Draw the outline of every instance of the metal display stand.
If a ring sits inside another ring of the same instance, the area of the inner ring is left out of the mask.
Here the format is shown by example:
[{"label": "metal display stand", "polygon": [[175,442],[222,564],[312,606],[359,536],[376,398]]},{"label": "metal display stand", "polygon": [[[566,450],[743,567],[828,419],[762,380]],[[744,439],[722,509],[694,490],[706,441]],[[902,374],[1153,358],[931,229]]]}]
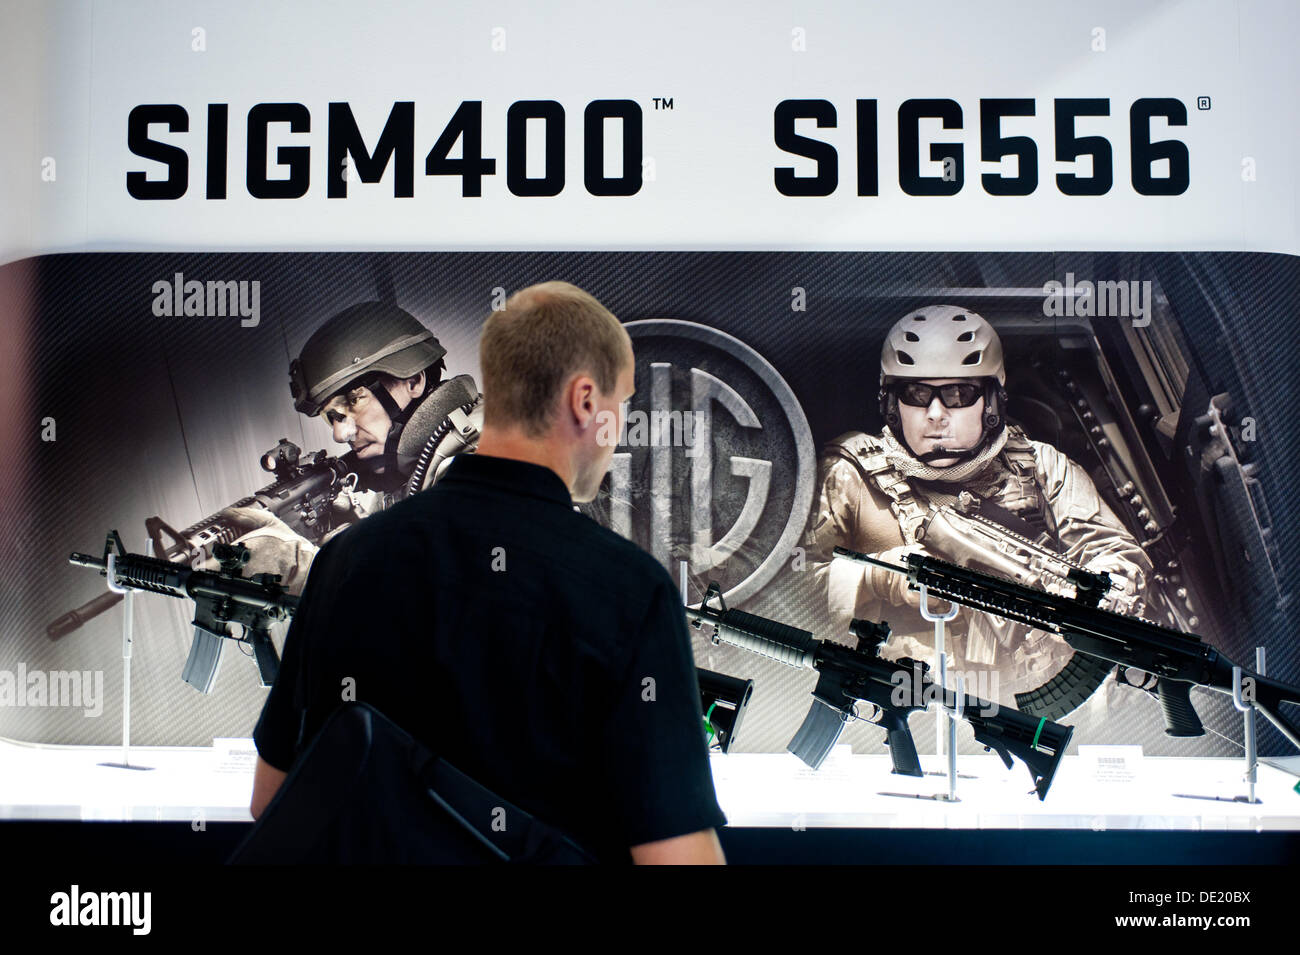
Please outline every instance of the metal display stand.
[{"label": "metal display stand", "polygon": [[[956,756],[956,726],[961,714],[950,713],[940,702],[940,712],[936,720],[936,755],[947,754],[949,791],[946,796],[939,795],[934,798],[952,802],[959,801],[956,792],[957,779]],[[928,603],[928,590],[923,584],[920,589],[920,612],[922,617],[934,623],[935,649],[938,666],[938,684],[942,693],[947,693],[947,660],[945,644],[946,634],[945,624],[957,615],[959,608],[957,604],[951,602],[948,611],[942,614],[931,612]],[[961,706],[961,694],[959,690],[957,706]]]},{"label": "metal display stand", "polygon": [[[956,711],[950,713],[941,700],[940,705],[941,712],[936,719],[936,755],[947,755],[947,773],[927,771],[923,775],[946,775],[948,779],[948,792],[933,795],[882,791],[879,795],[946,802],[961,802],[956,793],[958,774],[956,762],[956,728],[964,709],[964,683],[959,675],[956,692]],[[934,623],[935,635],[935,648],[938,665],[938,684],[941,694],[946,697],[947,691],[947,664],[945,644],[945,624],[958,614],[959,604],[951,602],[948,611],[942,614],[932,613],[929,608],[927,588],[920,585],[920,612],[923,618]]]},{"label": "metal display stand", "polygon": [[[1234,707],[1243,714],[1244,729],[1243,734],[1244,741],[1245,773],[1243,778],[1249,788],[1247,794],[1229,797],[1182,793],[1173,793],[1175,797],[1250,804],[1255,805],[1262,804],[1262,800],[1257,798],[1256,789],[1258,778],[1258,762],[1256,742],[1256,709],[1253,700],[1248,700],[1241,694],[1242,668],[1234,665],[1232,696]],[[1256,647],[1256,671],[1259,676],[1265,676],[1265,647]]]},{"label": "metal display stand", "polygon": [[[131,765],[129,753],[130,731],[130,713],[131,665],[133,642],[133,614],[134,589],[119,583],[116,572],[116,554],[109,552],[106,561],[106,576],[108,589],[123,596],[123,643],[122,752],[122,762],[105,762],[98,765],[116,768],[138,770],[150,770],[154,767]],[[153,541],[149,540],[146,545],[146,556],[153,557]]]},{"label": "metal display stand", "polygon": [[[1261,802],[1256,796],[1256,789],[1258,765],[1256,743],[1256,716],[1254,703],[1244,699],[1241,690],[1242,671],[1240,666],[1233,666],[1233,703],[1237,710],[1243,713],[1246,770],[1244,778],[1248,785],[1248,793],[1245,801],[1251,804],[1257,804]],[[1265,675],[1265,647],[1256,647],[1256,671],[1261,677]]]}]

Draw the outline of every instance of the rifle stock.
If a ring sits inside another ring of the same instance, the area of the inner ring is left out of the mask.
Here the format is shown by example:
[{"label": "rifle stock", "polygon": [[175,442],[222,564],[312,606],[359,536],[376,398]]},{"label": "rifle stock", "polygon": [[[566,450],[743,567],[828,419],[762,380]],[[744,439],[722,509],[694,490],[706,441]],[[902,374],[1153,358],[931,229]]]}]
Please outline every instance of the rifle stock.
[{"label": "rifle stock", "polygon": [[1021,760],[1029,770],[1040,800],[1045,799],[1063,755],[1072,737],[1074,727],[1061,725],[1042,717],[1032,718],[1014,710],[1004,710],[999,714],[1007,717],[997,722],[988,720],[978,713],[969,717],[977,741],[998,754],[1009,770],[1013,764],[1013,756]]}]

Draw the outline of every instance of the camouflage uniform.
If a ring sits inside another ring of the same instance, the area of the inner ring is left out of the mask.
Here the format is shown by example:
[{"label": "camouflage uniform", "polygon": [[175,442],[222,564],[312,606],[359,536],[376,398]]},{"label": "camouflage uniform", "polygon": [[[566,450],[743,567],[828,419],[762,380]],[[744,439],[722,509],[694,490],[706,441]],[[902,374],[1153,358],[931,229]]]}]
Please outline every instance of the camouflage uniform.
[{"label": "camouflage uniform", "polygon": [[[834,546],[842,546],[899,563],[904,553],[919,552],[964,564],[960,554],[944,554],[918,533],[934,507],[943,505],[992,522],[1082,567],[1111,574],[1112,588],[1101,606],[1141,614],[1143,590],[1152,571],[1148,558],[1100,496],[1084,470],[1051,445],[1029,439],[1021,428],[1005,419],[1005,370],[1000,340],[989,322],[967,308],[930,304],[910,311],[888,331],[882,350],[879,402],[886,425],[877,437],[854,431],[827,445],[820,467],[820,493],[806,542],[807,556],[830,613],[833,633],[845,633],[851,617],[890,621],[894,632],[883,651],[887,657],[911,656],[934,664],[933,624],[920,617],[918,593],[908,590],[904,576],[855,562],[831,560]],[[1038,687],[1063,667],[1073,652],[1062,638],[963,607],[947,626],[945,647],[956,670],[992,671],[998,683],[984,693],[1000,702],[1010,702],[1013,694]],[[934,413],[936,400],[945,408],[972,409],[980,398],[969,390],[974,383],[983,391],[980,441],[964,450],[937,446],[919,456],[904,439],[902,403]],[[1074,590],[1054,575],[1024,581],[1047,589]],[[950,382],[948,397],[926,381]],[[946,612],[945,601],[935,600],[931,610]],[[928,462],[949,459],[942,468]],[[965,384],[965,395],[951,383]]]},{"label": "camouflage uniform", "polygon": [[[300,594],[318,547],[360,520],[430,486],[444,474],[454,454],[475,452],[483,421],[483,402],[473,378],[466,374],[438,382],[446,350],[415,317],[390,303],[364,302],[336,314],[314,332],[290,367],[290,389],[298,412],[317,417],[331,396],[364,384],[389,415],[390,426],[381,458],[362,460],[351,450],[339,458],[350,470],[334,503],[333,529],[314,544],[260,507],[227,508],[223,513],[227,521],[243,533],[234,541],[249,548],[252,555],[244,573],[278,573],[290,593]],[[400,409],[382,383],[381,375],[404,379],[426,371],[426,392]],[[215,570],[216,559],[209,559],[203,566]]]},{"label": "camouflage uniform", "polygon": [[[946,503],[964,489],[977,500],[994,502],[1042,531],[1037,539],[1074,562],[1111,573],[1117,590],[1105,605],[1138,613],[1139,596],[1152,569],[1149,560],[1096,490],[1086,471],[1050,445],[1028,439],[1020,428],[1011,423],[1003,450],[979,473],[959,486],[904,478],[887,463],[883,439],[854,431],[828,444],[820,465],[820,494],[806,542],[807,554],[820,588],[824,588],[836,632],[846,632],[849,618],[889,619],[895,631],[884,651],[887,657],[911,656],[933,662],[933,625],[921,618],[914,601],[908,604],[900,587],[877,593],[867,567],[830,559],[835,545],[867,553],[928,552],[914,537],[931,504]],[[1039,685],[1065,665],[1072,652],[1062,638],[962,608],[948,625],[946,643],[955,669],[995,669],[1002,699]],[[991,628],[998,640],[977,639],[982,628]],[[931,610],[947,610],[945,601],[933,600]]]}]

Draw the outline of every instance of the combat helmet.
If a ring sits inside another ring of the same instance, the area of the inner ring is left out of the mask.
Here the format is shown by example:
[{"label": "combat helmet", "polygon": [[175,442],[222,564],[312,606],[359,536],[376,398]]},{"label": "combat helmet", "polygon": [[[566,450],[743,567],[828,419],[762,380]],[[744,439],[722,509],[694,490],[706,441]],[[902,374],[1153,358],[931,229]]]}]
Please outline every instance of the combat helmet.
[{"label": "combat helmet", "polygon": [[896,392],[889,385],[903,379],[979,378],[985,385],[983,427],[980,441],[968,451],[955,455],[948,453],[933,456],[955,457],[958,462],[975,456],[1005,428],[1006,380],[1002,346],[996,331],[983,317],[968,309],[950,305],[930,305],[911,310],[890,328],[882,348],[879,399],[880,412],[896,438],[916,457],[903,436]]},{"label": "combat helmet", "polygon": [[[345,457],[358,474],[363,486],[388,491],[402,487],[400,443],[406,424],[435,389],[446,351],[433,334],[411,314],[392,303],[371,301],[354,305],[331,317],[312,334],[290,366],[290,388],[296,410],[310,416],[319,415],[325,404],[338,392],[365,385],[382,406],[391,420],[382,455],[365,461],[357,459],[354,451]],[[381,381],[385,374],[403,380],[428,370],[424,392],[402,409]]]},{"label": "combat helmet", "polygon": [[350,387],[371,382],[383,373],[401,379],[412,377],[442,359],[447,353],[433,334],[412,315],[394,304],[381,302],[364,302],[350,307],[330,318],[315,331],[304,345],[300,354],[290,365],[290,387],[296,410],[306,415],[316,416],[333,395]]}]

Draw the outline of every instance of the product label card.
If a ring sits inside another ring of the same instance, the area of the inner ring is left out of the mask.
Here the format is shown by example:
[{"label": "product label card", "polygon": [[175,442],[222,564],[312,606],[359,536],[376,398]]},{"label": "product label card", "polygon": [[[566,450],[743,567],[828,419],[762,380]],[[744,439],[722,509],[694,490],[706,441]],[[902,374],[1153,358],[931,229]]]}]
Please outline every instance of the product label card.
[{"label": "product label card", "polygon": [[1131,784],[1139,778],[1143,760],[1143,748],[1139,745],[1080,745],[1079,754],[1084,764],[1086,777],[1097,783],[1112,784]]}]

